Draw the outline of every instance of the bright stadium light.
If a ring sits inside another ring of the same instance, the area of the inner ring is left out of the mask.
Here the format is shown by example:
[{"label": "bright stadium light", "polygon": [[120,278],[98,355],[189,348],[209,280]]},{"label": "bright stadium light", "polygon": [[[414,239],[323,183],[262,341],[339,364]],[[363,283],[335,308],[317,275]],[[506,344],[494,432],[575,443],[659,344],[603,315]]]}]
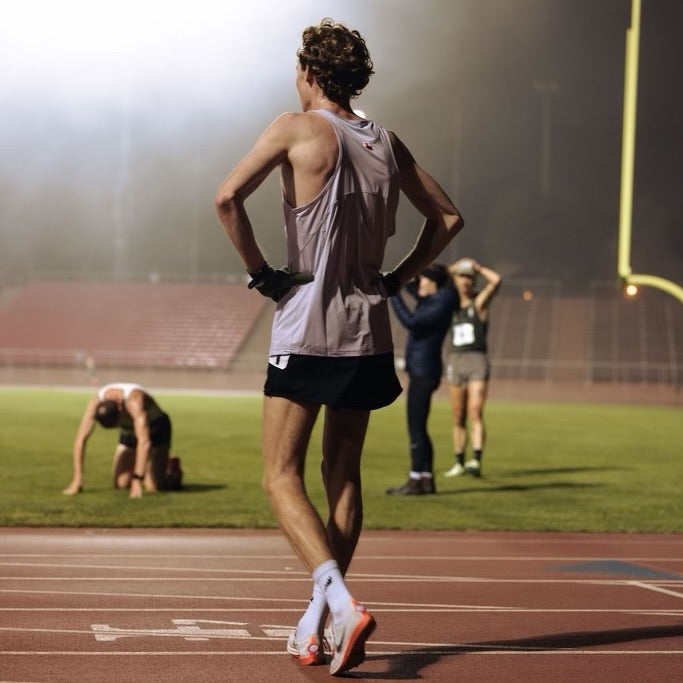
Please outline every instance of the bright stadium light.
[{"label": "bright stadium light", "polygon": [[[292,56],[291,75],[294,67],[294,45],[301,31],[292,29],[291,35],[286,32],[296,19],[287,19],[285,5],[271,0],[249,3],[238,0],[195,0],[191,3],[181,0],[120,0],[114,4],[88,0],[36,0],[29,2],[3,2],[0,35],[3,69],[3,89],[38,98],[48,93],[62,100],[118,102],[123,92],[173,91],[186,96],[189,88],[207,96],[229,86],[236,89],[248,87],[252,75],[272,67],[273,52],[286,45]],[[244,55],[249,53],[249,68],[243,68]],[[256,38],[249,27],[259,27]],[[264,12],[270,20],[264,23]],[[271,51],[262,49],[267,44]]]}]

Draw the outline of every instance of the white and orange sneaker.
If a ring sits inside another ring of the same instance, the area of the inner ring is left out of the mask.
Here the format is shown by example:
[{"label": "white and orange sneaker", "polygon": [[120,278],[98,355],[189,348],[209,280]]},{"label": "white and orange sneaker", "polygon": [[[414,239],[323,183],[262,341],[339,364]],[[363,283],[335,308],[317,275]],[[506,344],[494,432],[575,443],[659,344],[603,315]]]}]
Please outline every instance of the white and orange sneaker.
[{"label": "white and orange sneaker", "polygon": [[365,643],[376,627],[376,622],[363,606],[352,599],[352,610],[348,618],[342,622],[332,624],[332,659],[330,665],[330,674],[335,675],[344,672],[361,664],[365,658]]},{"label": "white and orange sneaker", "polygon": [[287,652],[294,657],[298,659],[300,664],[306,666],[326,664],[326,660],[324,654],[324,649],[317,634],[310,635],[302,645],[296,641],[296,630],[293,630],[288,638],[287,647]]}]

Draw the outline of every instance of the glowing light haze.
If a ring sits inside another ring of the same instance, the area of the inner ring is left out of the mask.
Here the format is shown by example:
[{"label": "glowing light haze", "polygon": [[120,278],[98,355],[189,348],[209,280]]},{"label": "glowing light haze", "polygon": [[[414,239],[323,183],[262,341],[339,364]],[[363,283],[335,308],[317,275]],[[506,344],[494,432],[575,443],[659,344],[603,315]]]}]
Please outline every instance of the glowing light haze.
[{"label": "glowing light haze", "polygon": [[114,4],[95,0],[69,0],[3,4],[0,31],[7,77],[4,87],[10,94],[32,97],[57,96],[61,98],[105,103],[119,97],[122,92],[164,91],[176,84],[193,95],[217,96],[221,70],[231,66],[231,85],[247,84],[251,74],[277,69],[280,63],[273,59],[281,49],[291,52],[300,32],[298,24],[293,24],[290,32],[286,30],[285,3],[202,0],[191,2],[148,0],[121,0]]},{"label": "glowing light haze", "polygon": [[[361,31],[368,43],[377,73],[354,106],[397,132],[417,157],[453,196],[469,223],[456,249],[496,265],[508,275],[610,278],[615,274],[624,42],[631,0],[295,0],[291,2],[226,0],[167,1],[29,0],[0,3],[0,282],[22,281],[34,271],[61,270],[143,275],[154,272],[194,275],[242,271],[213,214],[212,197],[218,182],[251,145],[259,131],[282,111],[299,109],[294,84],[295,53],[303,28],[327,15]],[[673,0],[644,1],[643,15],[633,251],[636,268],[678,279],[683,271],[681,101],[683,3]],[[260,239],[274,261],[284,257],[276,176],[254,195],[249,204]],[[405,201],[387,259],[393,259],[414,241],[418,219]]]}]

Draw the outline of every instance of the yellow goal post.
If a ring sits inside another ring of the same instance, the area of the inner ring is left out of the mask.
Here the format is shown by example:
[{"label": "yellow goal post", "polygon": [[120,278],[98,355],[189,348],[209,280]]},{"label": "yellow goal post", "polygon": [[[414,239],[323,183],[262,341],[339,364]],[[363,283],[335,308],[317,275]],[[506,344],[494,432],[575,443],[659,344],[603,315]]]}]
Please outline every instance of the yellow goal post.
[{"label": "yellow goal post", "polygon": [[683,286],[659,276],[633,273],[631,266],[631,240],[636,124],[640,30],[641,0],[631,0],[631,24],[626,33],[622,148],[618,257],[618,274],[624,286],[635,285],[649,286],[661,289],[683,302]]}]

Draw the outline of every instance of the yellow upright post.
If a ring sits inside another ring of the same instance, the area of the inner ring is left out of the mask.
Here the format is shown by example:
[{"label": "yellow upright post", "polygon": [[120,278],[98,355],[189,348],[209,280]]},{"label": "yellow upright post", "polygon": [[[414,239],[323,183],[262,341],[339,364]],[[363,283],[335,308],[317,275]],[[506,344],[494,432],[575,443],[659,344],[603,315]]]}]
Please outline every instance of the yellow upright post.
[{"label": "yellow upright post", "polygon": [[626,33],[622,147],[621,182],[618,253],[618,274],[624,284],[640,285],[656,287],[683,301],[683,287],[664,278],[655,275],[633,274],[631,266],[631,243],[634,175],[638,78],[641,6],[641,0],[632,0],[631,9],[631,24]]}]

